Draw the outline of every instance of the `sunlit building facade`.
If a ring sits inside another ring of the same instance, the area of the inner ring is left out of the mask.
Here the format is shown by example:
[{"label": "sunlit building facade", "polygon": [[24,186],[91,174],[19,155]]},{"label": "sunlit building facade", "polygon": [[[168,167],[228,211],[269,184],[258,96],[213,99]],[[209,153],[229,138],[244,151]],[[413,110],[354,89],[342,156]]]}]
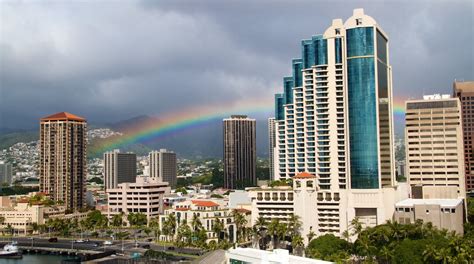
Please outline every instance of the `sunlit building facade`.
[{"label": "sunlit building facade", "polygon": [[[301,42],[301,58],[292,60],[292,75],[283,78],[283,92],[275,96],[275,132],[276,138],[274,175],[276,179],[289,179],[306,172],[314,176],[315,204],[303,210],[295,209],[295,213],[313,223],[305,231],[312,230],[318,235],[328,233],[340,235],[349,228],[350,221],[357,216],[366,227],[381,224],[393,217],[394,203],[408,196],[406,185],[402,188],[396,183],[393,149],[392,90],[392,71],[390,66],[388,36],[372,17],[365,15],[363,9],[355,9],[352,16],[344,22],[340,19],[333,20],[332,25],[321,35],[317,35]],[[306,210],[314,210],[316,215],[309,217]]]},{"label": "sunlit building facade", "polygon": [[77,210],[85,206],[86,189],[87,161],[86,154],[87,156],[87,121],[83,118],[66,112],[62,112],[40,119],[40,156],[39,169],[40,191],[46,194],[54,201],[61,201],[70,210]]}]

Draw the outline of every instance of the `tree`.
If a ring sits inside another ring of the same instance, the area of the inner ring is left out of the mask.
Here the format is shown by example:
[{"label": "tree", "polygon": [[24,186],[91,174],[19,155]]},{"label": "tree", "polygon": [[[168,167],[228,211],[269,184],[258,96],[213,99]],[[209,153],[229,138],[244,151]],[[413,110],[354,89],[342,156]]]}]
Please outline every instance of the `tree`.
[{"label": "tree", "polygon": [[176,243],[178,247],[181,247],[183,245],[190,245],[191,243],[191,236],[192,232],[186,220],[183,220],[181,224],[179,226],[177,232],[177,236]]},{"label": "tree", "polygon": [[220,242],[221,238],[220,237],[221,233],[224,229],[224,225],[217,216],[216,216],[213,222],[212,228],[213,232],[217,235],[218,242]]},{"label": "tree", "polygon": [[292,213],[288,221],[289,228],[291,236],[295,236],[295,235],[299,234],[302,224],[299,216]]},{"label": "tree", "polygon": [[312,241],[312,239],[316,236],[315,232],[311,230],[307,235],[308,241],[308,243]]},{"label": "tree", "polygon": [[155,239],[156,240],[158,240],[159,236],[161,233],[160,228],[160,224],[158,219],[156,218],[154,218],[150,220],[149,226],[154,233]]},{"label": "tree", "polygon": [[285,239],[286,234],[287,236],[288,226],[284,223],[280,223],[277,228],[277,247],[279,247],[280,242]]},{"label": "tree", "polygon": [[129,223],[130,226],[141,227],[147,224],[147,217],[145,214],[141,213],[137,212],[139,213],[130,213],[128,214],[127,219]]},{"label": "tree", "polygon": [[294,251],[293,251],[295,255],[301,255],[300,250],[304,247],[304,243],[303,239],[300,234],[296,234],[292,236],[292,246]]},{"label": "tree", "polygon": [[163,224],[163,228],[162,229],[164,234],[167,238],[167,240],[168,240],[170,236],[172,241],[173,240],[176,232],[176,225],[177,227],[176,220],[176,216],[173,214],[169,214]]},{"label": "tree", "polygon": [[351,226],[353,230],[353,231],[352,235],[359,236],[359,235],[362,231],[362,226],[361,222],[360,222],[358,217],[355,217],[355,218],[351,220]]},{"label": "tree", "polygon": [[232,213],[233,219],[234,217],[234,222],[236,226],[237,232],[237,241],[240,242],[241,242],[244,234],[244,228],[247,223],[247,218],[246,220],[245,215],[242,214],[236,210],[233,210]]},{"label": "tree", "polygon": [[310,241],[306,250],[307,256],[314,258],[318,258],[323,260],[332,261],[336,261],[336,257],[340,255],[349,254],[351,247],[350,243],[343,239],[337,237],[332,234],[325,234],[314,239]]},{"label": "tree", "polygon": [[278,219],[272,219],[272,220],[268,226],[268,233],[271,237],[272,245],[273,248],[276,248],[276,244],[275,239],[276,238],[278,229],[280,225],[280,223]]},{"label": "tree", "polygon": [[118,228],[118,227],[122,227],[123,225],[123,219],[124,213],[122,212],[119,213],[121,214],[117,214],[113,216],[111,221],[111,225]]},{"label": "tree", "polygon": [[176,193],[182,193],[184,195],[188,194],[188,193],[185,187],[180,187],[176,189],[175,192]]}]

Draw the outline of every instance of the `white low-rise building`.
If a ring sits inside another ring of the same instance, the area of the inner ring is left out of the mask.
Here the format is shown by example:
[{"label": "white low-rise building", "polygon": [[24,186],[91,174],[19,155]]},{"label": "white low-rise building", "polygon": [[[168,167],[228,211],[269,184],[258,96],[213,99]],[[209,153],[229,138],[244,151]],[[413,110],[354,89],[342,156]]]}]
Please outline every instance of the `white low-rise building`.
[{"label": "white low-rise building", "polygon": [[395,203],[404,199],[408,198],[408,185],[400,184],[394,187],[387,187],[379,189],[358,189],[333,191],[320,189],[315,176],[304,172],[293,177],[293,186],[261,187],[247,189],[252,201],[252,225],[254,225],[258,218],[263,217],[268,223],[275,218],[285,223],[293,214],[299,216],[302,225],[300,231],[307,244],[307,236],[310,232],[314,232],[316,236],[327,234],[333,234],[340,237],[345,231],[350,229],[350,222],[357,217],[364,227],[373,227],[392,219],[395,209]]},{"label": "white low-rise building", "polygon": [[226,253],[226,264],[242,264],[246,263],[261,264],[302,264],[328,264],[333,262],[324,261],[320,260],[290,255],[288,250],[280,249],[275,249],[272,251],[268,251],[250,248],[236,248],[234,249],[229,249]]},{"label": "white low-rise building", "polygon": [[439,229],[446,229],[450,231],[454,231],[459,234],[463,234],[464,215],[463,199],[406,199],[395,204],[396,209],[395,211],[394,220],[402,224],[408,224],[413,223],[417,220],[421,220],[425,223],[430,222]]},{"label": "white low-rise building", "polygon": [[110,220],[113,216],[124,212],[124,220],[129,213],[142,213],[146,215],[148,223],[152,219],[157,217],[164,212],[164,195],[170,193],[170,188],[166,182],[160,182],[156,179],[148,177],[137,177],[135,183],[124,183],[118,184],[118,188],[107,189],[108,203],[108,209],[107,214]]},{"label": "white low-rise building", "polygon": [[[170,214],[174,214],[176,218],[177,227],[185,221],[191,227],[192,220],[195,214],[198,217],[203,227],[207,233],[208,240],[217,240],[218,235],[222,238],[224,238],[223,233],[221,234],[216,234],[212,229],[217,218],[223,225],[225,229],[222,231],[227,233],[230,242],[235,242],[236,238],[236,232],[237,232],[231,210],[229,210],[222,199],[209,199],[205,200],[199,199],[190,199],[183,202],[176,203],[170,208],[165,210],[164,214],[160,216],[160,227],[163,228],[165,222]],[[162,235],[162,239],[166,239],[166,237]]]}]

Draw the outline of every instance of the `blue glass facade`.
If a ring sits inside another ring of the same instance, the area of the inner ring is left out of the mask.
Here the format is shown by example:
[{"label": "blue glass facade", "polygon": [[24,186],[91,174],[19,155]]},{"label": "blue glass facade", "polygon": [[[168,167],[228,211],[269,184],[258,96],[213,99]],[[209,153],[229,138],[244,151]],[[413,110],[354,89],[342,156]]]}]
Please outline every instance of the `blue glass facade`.
[{"label": "blue glass facade", "polygon": [[284,98],[283,94],[275,94],[275,119],[278,120],[284,120],[284,109],[283,107],[284,103]]},{"label": "blue glass facade", "polygon": [[356,189],[371,189],[379,187],[378,153],[377,116],[377,105],[375,75],[374,41],[373,28],[370,27],[366,28],[356,28],[347,30],[347,50],[348,58],[347,62],[349,125],[351,180],[351,188]]},{"label": "blue glass facade", "polygon": [[322,37],[317,37],[319,38],[313,38],[314,44],[315,49],[316,47],[316,65],[320,65],[327,64],[327,41],[326,39],[322,39]]},{"label": "blue glass facade", "polygon": [[335,59],[336,63],[342,63],[342,39],[340,38],[336,38],[335,41]]},{"label": "blue glass facade", "polygon": [[284,104],[289,104],[293,103],[293,77],[284,77],[283,81],[284,85],[284,95],[285,99]]},{"label": "blue glass facade", "polygon": [[[323,39],[322,35],[316,35],[318,36],[313,36],[311,40],[303,40],[301,44],[302,52],[302,59],[303,69],[309,68],[315,65],[322,65],[328,63],[327,52],[327,40]],[[342,61],[342,56],[340,58]]]},{"label": "blue glass facade", "polygon": [[313,42],[312,40],[303,40],[302,43],[302,53],[303,67],[304,69],[309,68],[314,65],[316,60],[315,57],[315,51],[314,47]]},{"label": "blue glass facade", "polygon": [[302,70],[303,68],[302,59],[293,59],[292,61],[293,69],[293,73],[294,87],[301,87],[302,85]]},{"label": "blue glass facade", "polygon": [[374,43],[373,39],[374,39],[373,31],[374,31],[373,27],[362,27],[358,28],[355,28],[347,30],[347,57],[349,58],[357,56],[363,56],[374,55]]}]

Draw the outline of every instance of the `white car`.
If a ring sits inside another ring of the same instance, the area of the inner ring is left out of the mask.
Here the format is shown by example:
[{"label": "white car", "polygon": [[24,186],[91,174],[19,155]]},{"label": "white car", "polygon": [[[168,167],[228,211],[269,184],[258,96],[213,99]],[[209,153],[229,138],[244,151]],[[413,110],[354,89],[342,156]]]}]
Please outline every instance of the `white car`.
[{"label": "white car", "polygon": [[105,240],[103,244],[106,245],[113,245],[113,243],[112,242],[107,240],[106,242]]},{"label": "white car", "polygon": [[78,243],[84,243],[85,241],[81,239],[79,239],[74,242]]}]

